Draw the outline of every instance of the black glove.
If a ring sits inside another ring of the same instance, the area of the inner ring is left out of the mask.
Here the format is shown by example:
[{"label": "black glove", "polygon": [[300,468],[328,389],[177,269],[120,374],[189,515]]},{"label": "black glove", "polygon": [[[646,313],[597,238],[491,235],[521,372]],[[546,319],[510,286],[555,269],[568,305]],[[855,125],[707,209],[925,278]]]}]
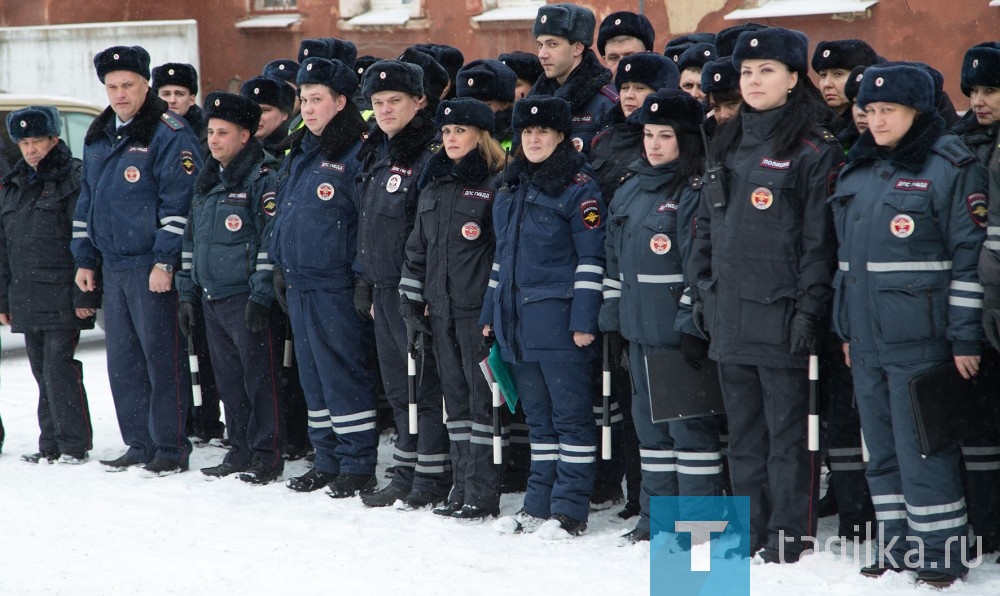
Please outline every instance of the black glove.
[{"label": "black glove", "polygon": [[416,343],[417,334],[422,333],[429,338],[432,334],[427,317],[419,316],[405,316],[404,320],[407,336],[407,347],[408,351],[412,351]]},{"label": "black glove", "polygon": [[704,307],[703,301],[699,300],[693,300],[692,305],[692,312],[691,314],[693,323],[698,332],[702,334],[706,338],[710,338],[705,318]]},{"label": "black glove", "polygon": [[481,345],[482,349],[486,352],[490,352],[495,341],[495,335],[491,328],[489,335],[484,335]]},{"label": "black glove", "polygon": [[982,311],[982,323],[985,334],[990,343],[995,349],[1000,350],[1000,296],[996,297],[987,295],[985,299]]},{"label": "black glove", "polygon": [[684,359],[690,366],[696,370],[700,370],[702,363],[708,356],[709,343],[708,341],[694,335],[685,333],[681,335],[680,351]]},{"label": "black glove", "polygon": [[279,265],[275,265],[273,271],[273,275],[272,275],[275,298],[279,307],[283,313],[288,314],[288,308],[286,294],[286,287],[284,275],[282,270]]},{"label": "black glove", "polygon": [[195,323],[195,315],[194,304],[190,302],[180,302],[178,308],[178,322],[180,330],[186,337],[191,337]]},{"label": "black glove", "polygon": [[810,314],[800,311],[796,311],[791,320],[790,341],[790,353],[795,354],[799,354],[803,353],[810,354],[815,353],[817,337],[819,333],[820,319]]},{"label": "black glove", "polygon": [[371,319],[371,309],[373,305],[373,300],[372,287],[366,282],[360,279],[356,281],[354,296],[354,306],[358,315],[365,319]]},{"label": "black glove", "polygon": [[248,300],[245,315],[245,321],[248,329],[255,334],[263,332],[268,327],[269,308],[251,300]]}]

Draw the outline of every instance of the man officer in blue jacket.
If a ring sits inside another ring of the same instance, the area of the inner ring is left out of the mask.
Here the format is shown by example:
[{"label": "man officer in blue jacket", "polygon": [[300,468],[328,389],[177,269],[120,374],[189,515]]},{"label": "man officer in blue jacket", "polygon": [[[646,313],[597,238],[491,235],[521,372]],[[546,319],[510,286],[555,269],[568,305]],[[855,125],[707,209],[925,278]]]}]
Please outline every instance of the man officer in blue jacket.
[{"label": "man officer in blue jacket", "polygon": [[177,321],[177,296],[173,283],[173,270],[179,266],[182,238],[187,220],[193,184],[202,163],[197,138],[178,116],[168,111],[167,104],[149,91],[149,54],[140,46],[114,46],[98,53],[93,60],[99,80],[104,84],[110,105],[92,124],[85,138],[83,181],[74,216],[72,250],[78,269],[75,281],[83,292],[96,289],[96,269],[102,266],[108,372],[121,434],[129,449],[119,458],[102,462],[111,472],[142,464],[150,477],[186,471],[191,447],[183,429],[190,397],[186,360],[182,358],[183,344]]}]

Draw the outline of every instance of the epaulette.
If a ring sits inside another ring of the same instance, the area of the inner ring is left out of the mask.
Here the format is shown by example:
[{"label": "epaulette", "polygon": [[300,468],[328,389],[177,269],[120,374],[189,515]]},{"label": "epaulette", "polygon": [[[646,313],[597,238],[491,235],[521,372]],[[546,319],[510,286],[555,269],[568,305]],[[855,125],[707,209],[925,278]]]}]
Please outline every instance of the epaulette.
[{"label": "epaulette", "polygon": [[700,190],[703,185],[703,181],[701,175],[694,175],[689,178],[689,186],[694,190]]},{"label": "epaulette", "polygon": [[270,172],[270,167],[265,165],[260,166],[259,175],[261,176],[265,176],[266,174]]},{"label": "epaulette", "polygon": [[612,90],[609,86],[605,85],[598,91],[610,99],[614,102],[619,102],[620,98],[619,94]]},{"label": "epaulette", "polygon": [[425,146],[432,154],[438,152],[442,146],[442,143],[437,141],[431,141]]},{"label": "epaulette", "polygon": [[161,115],[161,120],[170,128],[175,131],[180,130],[184,128],[184,124],[178,119],[166,112]]},{"label": "epaulette", "polygon": [[366,131],[361,133],[360,138],[361,142],[363,142],[367,141],[370,135],[369,132]]},{"label": "epaulette", "polygon": [[[963,166],[975,161],[975,156],[958,136],[947,135],[941,139],[945,142],[938,142],[933,146],[932,151],[942,156],[951,162],[954,166]],[[951,136],[951,138],[946,137]]]},{"label": "epaulette", "polygon": [[584,186],[589,183],[592,179],[590,176],[583,172],[579,172],[574,175],[573,181],[579,186]]},{"label": "epaulette", "polygon": [[820,135],[823,140],[828,143],[840,146],[840,141],[836,135],[835,135],[829,130],[825,128],[820,128]]},{"label": "epaulette", "polygon": [[619,187],[623,185],[627,180],[636,176],[637,172],[633,170],[629,170],[619,179],[618,184]]}]

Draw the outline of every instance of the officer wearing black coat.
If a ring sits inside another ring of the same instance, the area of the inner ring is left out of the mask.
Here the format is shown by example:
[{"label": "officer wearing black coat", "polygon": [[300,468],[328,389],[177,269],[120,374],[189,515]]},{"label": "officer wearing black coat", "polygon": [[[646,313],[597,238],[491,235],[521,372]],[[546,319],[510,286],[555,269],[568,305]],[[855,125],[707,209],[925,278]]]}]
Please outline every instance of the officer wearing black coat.
[{"label": "officer wearing black coat", "polygon": [[13,332],[25,334],[25,343],[32,372],[39,386],[39,452],[22,458],[35,464],[44,458],[50,462],[83,463],[92,447],[92,431],[81,362],[73,358],[81,328],[93,328],[95,309],[101,304],[99,291],[82,292],[73,284],[74,267],[69,245],[72,233],[72,216],[79,192],[81,163],[60,139],[60,118],[57,110],[49,106],[31,106],[9,113],[6,123],[9,135],[20,147],[23,157],[0,182],[0,322],[10,326]]},{"label": "officer wearing black coat", "polygon": [[436,130],[431,117],[424,109],[424,70],[418,65],[396,60],[384,60],[367,69],[362,85],[365,95],[371,99],[377,126],[361,147],[358,158],[361,163],[357,184],[361,212],[358,234],[358,262],[361,272],[355,291],[355,305],[360,315],[374,312],[376,348],[387,398],[393,408],[398,437],[393,450],[394,475],[391,484],[373,495],[363,495],[365,505],[376,507],[389,506],[399,499],[416,508],[444,502],[451,485],[449,446],[442,416],[441,388],[432,354],[426,349],[417,356],[420,373],[417,386],[418,426],[414,434],[409,426],[406,367],[409,348],[408,331],[402,315],[398,293],[407,240],[412,230],[417,209],[418,181],[430,157],[441,146],[434,141]]},{"label": "officer wearing black coat", "polygon": [[830,284],[836,260],[832,221],[825,203],[844,155],[833,135],[815,125],[829,112],[806,75],[808,42],[804,34],[779,27],[740,33],[733,58],[740,72],[744,103],[738,117],[720,127],[713,139],[712,159],[728,173],[728,190],[719,201],[707,192],[699,212],[689,271],[698,294],[693,309],[695,320],[711,339],[709,356],[720,363],[720,375],[729,424],[731,476],[736,495],[751,497],[750,552],[760,549],[766,561],[794,562],[808,544],[799,537],[816,535],[816,466],[806,447],[807,388],[806,357],[815,344],[832,291]]},{"label": "officer wearing black coat", "polygon": [[253,100],[261,106],[261,119],[255,136],[262,144],[264,150],[279,160],[279,164],[284,160],[285,151],[277,148],[288,135],[287,127],[293,113],[297,95],[294,88],[281,80],[267,76],[251,78],[242,84],[241,94]]}]

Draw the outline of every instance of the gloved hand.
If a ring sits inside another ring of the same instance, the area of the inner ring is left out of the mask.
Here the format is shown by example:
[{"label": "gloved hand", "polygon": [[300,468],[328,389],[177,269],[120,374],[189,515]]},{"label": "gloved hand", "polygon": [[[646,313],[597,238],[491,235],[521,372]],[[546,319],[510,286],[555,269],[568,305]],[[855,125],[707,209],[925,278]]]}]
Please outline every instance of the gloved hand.
[{"label": "gloved hand", "polygon": [[279,265],[274,265],[272,278],[275,297],[279,307],[283,313],[288,314],[288,308],[286,294],[286,285],[283,271]]},{"label": "gloved hand", "polygon": [[620,331],[620,314],[618,301],[605,301],[602,305],[599,312],[598,323],[599,330],[603,332],[616,332]]},{"label": "gloved hand", "polygon": [[982,312],[982,323],[985,334],[990,343],[995,349],[1000,350],[1000,296],[993,296],[987,295],[984,301]]},{"label": "gloved hand", "polygon": [[696,329],[706,338],[711,338],[707,327],[704,310],[704,302],[698,299],[692,300],[692,310],[691,314],[693,323]]},{"label": "gloved hand", "polygon": [[810,314],[800,311],[796,311],[791,320],[790,333],[790,353],[795,354],[811,354],[815,352],[817,337],[819,333],[820,319]]},{"label": "gloved hand", "polygon": [[248,329],[253,333],[261,333],[267,328],[270,309],[256,302],[248,300],[245,315],[245,321]]},{"label": "gloved hand", "polygon": [[422,333],[429,338],[432,334],[427,317],[421,316],[405,316],[404,320],[407,336],[407,350],[412,351],[415,345],[418,332]]},{"label": "gloved hand", "polygon": [[194,304],[190,302],[180,302],[178,308],[178,322],[180,330],[186,337],[191,337],[195,323],[195,317]]},{"label": "gloved hand", "polygon": [[355,284],[354,299],[354,306],[356,311],[359,316],[365,319],[371,319],[371,309],[373,305],[373,298],[372,287],[365,281],[358,279]]},{"label": "gloved hand", "polygon": [[709,342],[701,338],[691,334],[684,333],[681,337],[680,347],[680,351],[684,359],[690,366],[696,370],[700,370],[702,363],[708,356]]}]

